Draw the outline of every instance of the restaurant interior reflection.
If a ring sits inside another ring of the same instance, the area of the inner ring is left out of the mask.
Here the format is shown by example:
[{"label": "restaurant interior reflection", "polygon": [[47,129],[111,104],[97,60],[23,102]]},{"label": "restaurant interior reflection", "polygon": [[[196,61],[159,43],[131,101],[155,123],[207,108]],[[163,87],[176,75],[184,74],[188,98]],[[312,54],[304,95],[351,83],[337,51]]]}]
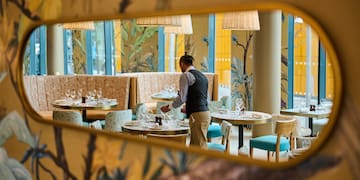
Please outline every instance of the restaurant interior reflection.
[{"label": "restaurant interior reflection", "polygon": [[[176,98],[180,74],[179,59],[185,52],[193,56],[195,68],[204,73],[208,79],[209,105],[212,121],[208,129],[208,149],[228,153],[235,156],[244,156],[276,162],[285,161],[300,155],[311,146],[327,127],[334,97],[334,83],[332,63],[316,32],[299,17],[279,11],[264,12],[248,11],[244,12],[187,15],[164,17],[155,17],[132,19],[120,19],[43,25],[33,30],[23,54],[23,64],[24,86],[30,103],[34,110],[46,120],[63,120],[81,126],[119,133],[125,133],[143,138],[172,140],[189,146],[189,121],[178,108],[166,113],[161,112],[160,107],[169,103]],[[280,130],[284,122],[290,122],[290,136],[281,140],[281,149],[276,149],[276,129]],[[260,143],[264,140],[270,142],[274,139],[273,149]],[[277,152],[275,157],[269,157],[268,151]]]}]

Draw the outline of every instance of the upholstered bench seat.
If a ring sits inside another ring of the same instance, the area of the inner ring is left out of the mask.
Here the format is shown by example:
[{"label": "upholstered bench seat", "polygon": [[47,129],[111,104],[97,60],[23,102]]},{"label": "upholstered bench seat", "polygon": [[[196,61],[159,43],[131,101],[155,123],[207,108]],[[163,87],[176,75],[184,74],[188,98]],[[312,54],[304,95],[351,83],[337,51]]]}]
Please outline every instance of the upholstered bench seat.
[{"label": "upholstered bench seat", "polygon": [[105,119],[106,114],[111,111],[122,110],[128,109],[130,89],[130,81],[131,77],[127,76],[112,76],[98,75],[94,76],[90,75],[49,75],[47,76],[24,76],[24,85],[27,97],[32,107],[45,119],[52,120],[52,110],[59,110],[62,108],[57,108],[52,105],[55,100],[63,99],[67,90],[72,91],[82,89],[82,94],[84,95],[88,94],[88,92],[101,89],[104,98],[117,99],[118,105],[110,110],[87,110],[87,120],[92,120],[90,121]]}]

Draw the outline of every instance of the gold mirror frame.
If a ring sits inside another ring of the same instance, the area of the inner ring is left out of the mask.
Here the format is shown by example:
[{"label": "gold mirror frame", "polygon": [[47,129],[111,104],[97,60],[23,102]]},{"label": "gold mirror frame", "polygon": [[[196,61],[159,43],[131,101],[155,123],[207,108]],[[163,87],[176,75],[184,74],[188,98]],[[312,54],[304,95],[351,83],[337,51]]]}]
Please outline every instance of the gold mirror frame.
[{"label": "gold mirror frame", "polygon": [[124,14],[117,16],[112,16],[111,19],[125,19],[153,15],[166,15],[191,14],[200,14],[216,12],[225,12],[232,11],[251,10],[256,9],[260,11],[273,10],[281,10],[285,12],[295,14],[300,17],[314,29],[318,34],[320,39],[328,53],[333,65],[334,79],[334,94],[335,94],[327,128],[323,129],[323,134],[309,150],[301,157],[287,162],[274,165],[274,163],[269,163],[258,160],[232,156],[214,152],[204,151],[198,148],[189,147],[190,148],[175,144],[169,144],[165,141],[153,140],[143,140],[125,135],[108,132],[103,132],[81,127],[77,127],[57,122],[50,122],[42,119],[32,108],[26,96],[26,93],[24,89],[22,75],[23,69],[22,65],[23,61],[24,50],[26,45],[26,41],[29,37],[33,29],[40,25],[44,24],[65,23],[65,22],[99,20],[110,20],[110,17],[91,17],[68,20],[60,21],[46,21],[32,25],[26,32],[26,36],[23,36],[21,40],[21,48],[19,58],[19,64],[17,70],[17,76],[20,77],[18,82],[19,87],[21,87],[20,94],[26,110],[32,118],[38,122],[62,127],[74,129],[88,133],[94,133],[107,136],[115,137],[127,140],[135,141],[142,143],[157,145],[168,148],[189,152],[207,155],[214,157],[223,158],[238,162],[244,162],[252,164],[257,164],[265,167],[274,168],[280,168],[295,165],[308,158],[321,149],[319,148],[328,140],[335,125],[339,110],[341,97],[342,97],[342,81],[338,57],[335,50],[332,42],[326,32],[316,20],[304,12],[294,7],[283,4],[260,4],[252,3],[254,4],[235,7],[231,6],[223,7],[220,6],[215,9],[196,9],[172,11],[163,11],[159,13]]}]

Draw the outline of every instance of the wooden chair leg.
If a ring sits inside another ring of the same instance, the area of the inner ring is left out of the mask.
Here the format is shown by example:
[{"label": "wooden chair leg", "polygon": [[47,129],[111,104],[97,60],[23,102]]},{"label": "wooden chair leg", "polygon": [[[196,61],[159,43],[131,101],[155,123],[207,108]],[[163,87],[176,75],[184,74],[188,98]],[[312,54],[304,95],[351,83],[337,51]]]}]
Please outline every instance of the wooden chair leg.
[{"label": "wooden chair leg", "polygon": [[276,163],[280,162],[279,161],[279,151],[276,151]]},{"label": "wooden chair leg", "polygon": [[250,157],[252,160],[253,156],[253,147],[250,147]]},{"label": "wooden chair leg", "polygon": [[271,160],[270,159],[270,151],[267,151],[267,161]]}]

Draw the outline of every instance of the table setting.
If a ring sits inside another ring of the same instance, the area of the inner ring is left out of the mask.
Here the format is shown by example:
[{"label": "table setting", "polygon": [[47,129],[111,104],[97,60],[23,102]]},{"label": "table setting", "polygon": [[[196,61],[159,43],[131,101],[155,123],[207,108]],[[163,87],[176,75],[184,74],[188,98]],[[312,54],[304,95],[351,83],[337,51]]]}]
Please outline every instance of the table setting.
[{"label": "table setting", "polygon": [[187,134],[189,129],[189,121],[187,120],[178,120],[172,119],[164,114],[154,114],[148,113],[143,116],[139,116],[141,117],[141,119],[128,122],[124,123],[123,127],[122,125],[122,131],[127,132],[139,134],[146,134],[150,133],[161,134]]},{"label": "table setting", "polygon": [[117,104],[117,100],[115,99],[103,98],[102,95],[102,91],[101,89],[90,91],[84,96],[82,92],[82,89],[78,89],[77,91],[73,90],[66,90],[65,95],[66,96],[62,99],[55,100],[53,103],[54,106],[64,107],[67,106],[75,108],[77,107],[82,108],[95,108],[97,107],[102,108],[100,107],[116,106]]},{"label": "table setting", "polygon": [[176,98],[177,97],[177,93],[175,88],[175,84],[170,84],[172,85],[167,85],[166,84],[165,89],[164,89],[159,92],[155,93],[151,95],[152,98],[158,100],[168,100],[170,101]]}]

